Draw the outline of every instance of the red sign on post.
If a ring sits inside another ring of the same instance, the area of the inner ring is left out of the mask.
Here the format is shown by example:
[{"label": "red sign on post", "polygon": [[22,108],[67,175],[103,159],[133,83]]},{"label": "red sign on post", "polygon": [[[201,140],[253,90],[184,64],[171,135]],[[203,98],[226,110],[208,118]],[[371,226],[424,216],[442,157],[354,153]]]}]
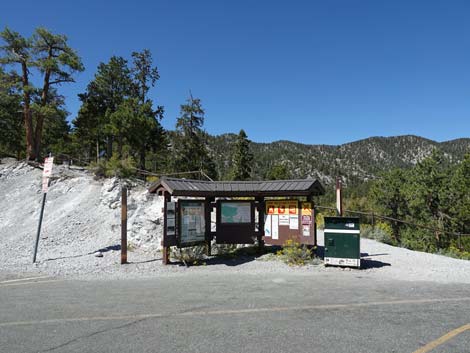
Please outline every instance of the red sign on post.
[{"label": "red sign on post", "polygon": [[302,215],[302,225],[311,225],[312,221],[312,217],[309,215]]}]

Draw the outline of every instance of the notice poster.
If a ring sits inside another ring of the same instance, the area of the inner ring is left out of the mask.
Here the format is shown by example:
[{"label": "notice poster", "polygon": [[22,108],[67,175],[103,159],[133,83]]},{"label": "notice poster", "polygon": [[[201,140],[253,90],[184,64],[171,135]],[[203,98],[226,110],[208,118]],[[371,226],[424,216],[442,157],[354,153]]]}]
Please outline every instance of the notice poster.
[{"label": "notice poster", "polygon": [[302,215],[301,221],[302,219],[302,225],[310,225],[312,223],[311,216],[307,215]]},{"label": "notice poster", "polygon": [[290,215],[297,215],[298,213],[298,201],[294,200],[295,201],[290,201],[288,202],[289,212]]},{"label": "notice poster", "polygon": [[45,158],[43,173],[42,186],[42,190],[43,194],[48,192],[49,182],[49,178],[51,177],[52,173],[53,163],[54,157],[47,157],[49,158]]},{"label": "notice poster", "polygon": [[271,229],[272,233],[272,239],[279,239],[279,216],[277,215],[272,215],[272,225]]},{"label": "notice poster", "polygon": [[298,230],[299,228],[299,219],[298,215],[290,215],[289,218],[289,229],[294,230]]},{"label": "notice poster", "polygon": [[305,236],[310,236],[310,226],[304,225],[302,227],[302,235]]},{"label": "notice poster", "polygon": [[289,215],[279,215],[279,226],[289,226]]},{"label": "notice poster", "polygon": [[182,201],[181,204],[181,215],[182,219],[181,226],[181,244],[184,244],[197,242],[201,242],[205,241],[205,221],[204,206],[204,202],[186,202]]},{"label": "notice poster", "polygon": [[251,202],[222,202],[221,205],[221,223],[251,223]]},{"label": "notice poster", "polygon": [[267,215],[265,221],[265,225],[264,233],[266,237],[271,237],[272,233],[271,226],[272,219],[272,215]]}]

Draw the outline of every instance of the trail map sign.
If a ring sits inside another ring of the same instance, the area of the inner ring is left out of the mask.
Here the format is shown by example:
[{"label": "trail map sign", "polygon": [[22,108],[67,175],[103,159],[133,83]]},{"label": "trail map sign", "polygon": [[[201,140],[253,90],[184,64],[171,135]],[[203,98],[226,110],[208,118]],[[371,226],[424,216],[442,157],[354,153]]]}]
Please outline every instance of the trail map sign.
[{"label": "trail map sign", "polygon": [[180,205],[181,225],[180,241],[180,245],[185,245],[204,242],[205,240],[205,210],[203,201],[181,201]]},{"label": "trail map sign", "polygon": [[222,202],[221,205],[221,223],[251,223],[251,202]]}]

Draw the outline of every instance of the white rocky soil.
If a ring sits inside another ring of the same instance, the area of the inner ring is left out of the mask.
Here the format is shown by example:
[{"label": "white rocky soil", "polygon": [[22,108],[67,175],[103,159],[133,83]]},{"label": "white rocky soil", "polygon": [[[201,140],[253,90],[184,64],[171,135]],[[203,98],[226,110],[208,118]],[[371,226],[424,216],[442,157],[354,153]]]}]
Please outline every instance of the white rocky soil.
[{"label": "white rocky soil", "polygon": [[[0,260],[0,270],[11,271],[37,271],[55,274],[106,272],[109,267],[113,267],[120,262],[120,250],[121,183],[116,179],[95,180],[87,171],[54,165],[50,188],[47,196],[36,265],[32,265],[32,255],[39,218],[42,198],[41,185],[42,171],[24,163],[4,159],[0,165]],[[132,250],[134,247],[140,261],[155,257],[160,246],[162,234],[162,198],[148,193],[144,184],[128,183],[129,188],[128,205],[128,240]]]},{"label": "white rocky soil", "polygon": [[[91,279],[101,278],[164,276],[196,272],[207,273],[221,272],[261,274],[265,273],[340,274],[365,277],[411,281],[453,282],[470,283],[470,261],[466,261],[389,246],[369,239],[361,239],[361,248],[364,270],[354,270],[310,265],[300,268],[292,268],[278,261],[259,261],[269,257],[237,259],[229,259],[202,266],[188,267],[171,265],[162,266],[160,247],[163,228],[162,210],[163,198],[147,193],[147,185],[127,181],[129,189],[128,204],[128,239],[130,246],[127,265],[120,265],[120,202],[121,182],[116,179],[97,180],[87,171],[61,166],[54,166],[52,183],[48,193],[36,265],[31,262],[42,197],[41,188],[41,170],[20,162],[9,159],[0,162],[0,278],[24,277],[28,275],[69,276]],[[322,245],[323,235],[319,230],[319,244]]]}]

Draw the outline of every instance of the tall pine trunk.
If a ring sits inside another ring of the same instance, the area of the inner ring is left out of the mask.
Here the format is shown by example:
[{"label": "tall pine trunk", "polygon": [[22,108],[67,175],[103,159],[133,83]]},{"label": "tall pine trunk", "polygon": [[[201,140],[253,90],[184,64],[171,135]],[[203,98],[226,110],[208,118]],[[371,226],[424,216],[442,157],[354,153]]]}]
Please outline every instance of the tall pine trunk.
[{"label": "tall pine trunk", "polygon": [[33,128],[31,111],[30,104],[30,99],[28,71],[27,67],[26,62],[23,62],[21,66],[22,66],[22,78],[23,92],[24,104],[23,106],[24,122],[26,137],[26,156],[27,160],[34,160],[36,157],[35,153],[34,144]]}]

